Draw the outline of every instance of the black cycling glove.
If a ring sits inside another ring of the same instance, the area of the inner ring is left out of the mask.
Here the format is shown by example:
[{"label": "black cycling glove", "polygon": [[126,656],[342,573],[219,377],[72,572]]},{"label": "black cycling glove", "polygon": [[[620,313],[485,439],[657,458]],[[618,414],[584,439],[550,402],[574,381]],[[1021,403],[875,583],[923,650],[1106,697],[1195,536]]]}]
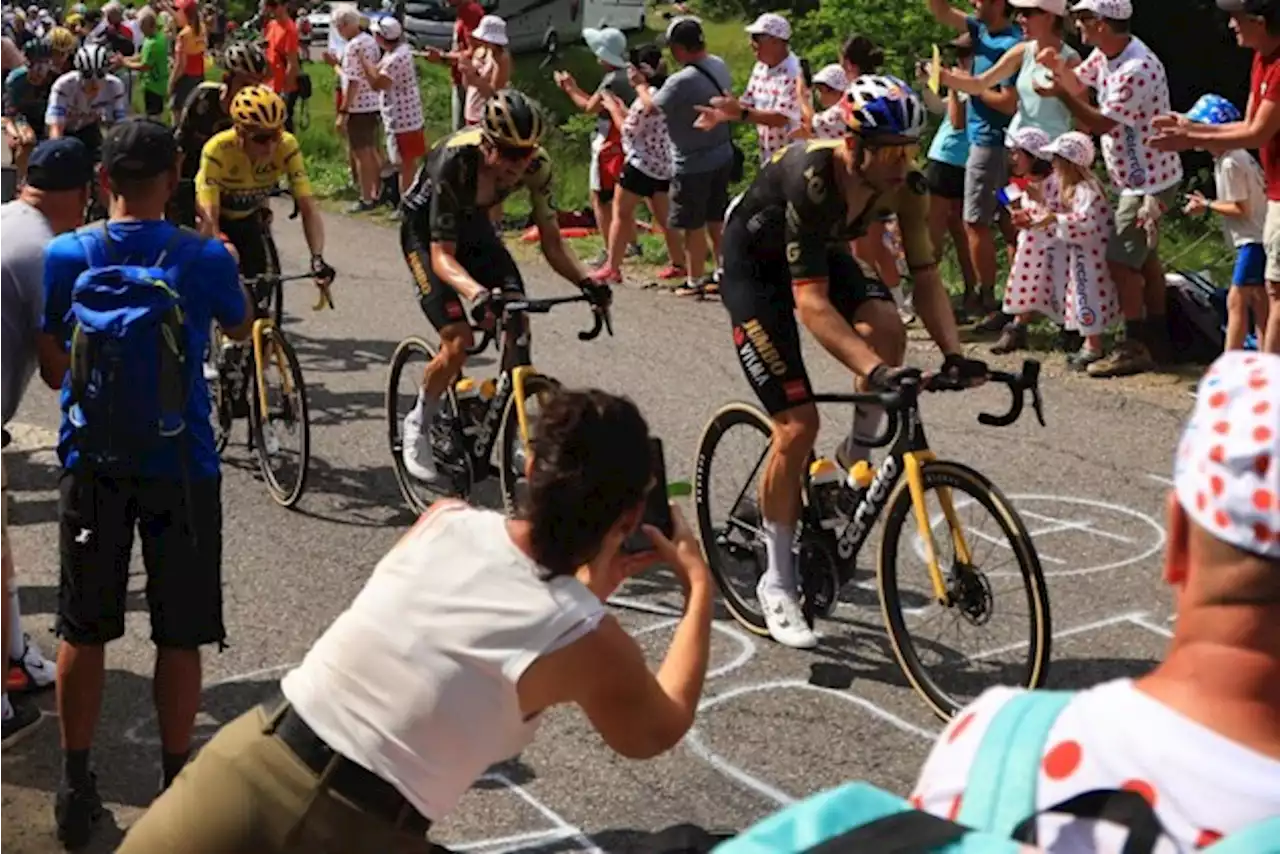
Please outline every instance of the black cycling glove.
[{"label": "black cycling glove", "polygon": [[336,276],[336,271],[325,261],[321,255],[316,254],[311,257],[311,272],[317,279],[321,279],[331,283]]},{"label": "black cycling glove", "polygon": [[919,369],[908,366],[891,367],[882,362],[868,375],[867,379],[872,391],[888,392],[898,390],[904,380],[913,379],[919,379],[922,375]]},{"label": "black cycling glove", "polygon": [[482,326],[491,318],[495,320],[500,310],[501,298],[501,292],[498,288],[493,290],[484,290],[471,301],[470,318],[475,325]]},{"label": "black cycling glove", "polygon": [[985,362],[968,358],[960,354],[953,353],[945,356],[941,372],[951,379],[964,382],[985,379],[989,372],[989,367]]},{"label": "black cycling glove", "polygon": [[601,284],[589,278],[585,278],[578,283],[578,287],[590,298],[593,305],[600,307],[607,308],[611,305],[612,293],[610,286],[605,284]]}]

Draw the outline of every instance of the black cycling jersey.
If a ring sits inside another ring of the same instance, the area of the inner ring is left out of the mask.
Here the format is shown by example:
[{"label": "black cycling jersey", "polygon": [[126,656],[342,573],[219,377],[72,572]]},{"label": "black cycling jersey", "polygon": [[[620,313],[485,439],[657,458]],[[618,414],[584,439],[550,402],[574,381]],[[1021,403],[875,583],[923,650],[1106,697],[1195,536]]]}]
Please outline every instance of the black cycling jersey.
[{"label": "black cycling jersey", "polygon": [[182,177],[193,181],[199,169],[203,147],[215,134],[232,127],[232,121],[222,102],[223,84],[212,82],[203,82],[191,92],[185,106],[181,124],[174,130],[179,147],[184,153]]},{"label": "black cycling jersey", "polygon": [[[846,250],[850,241],[865,234],[870,226],[890,213],[897,214],[908,264],[913,270],[934,265],[935,259],[928,228],[928,186],[921,172],[911,172],[904,187],[876,197],[856,217],[850,218],[837,176],[836,150],[845,144],[839,140],[814,140],[795,143],[777,152],[732,209],[730,220],[744,224],[751,239],[747,244],[748,251],[761,260],[785,257],[795,281],[825,279],[829,273],[827,259],[831,248]],[[791,282],[779,282],[781,287],[790,287]]]},{"label": "black cycling jersey", "polygon": [[[412,186],[402,201],[406,221],[416,221],[419,235],[428,235],[435,241],[457,242],[459,223],[472,218],[472,214],[482,212],[477,199],[478,175],[483,156],[481,130],[469,128],[445,137],[429,153]],[[520,183],[505,191],[500,190],[491,204],[498,204],[521,188],[528,188],[534,222],[539,225],[555,221],[556,213],[552,197],[552,169],[550,157],[539,147]]]}]

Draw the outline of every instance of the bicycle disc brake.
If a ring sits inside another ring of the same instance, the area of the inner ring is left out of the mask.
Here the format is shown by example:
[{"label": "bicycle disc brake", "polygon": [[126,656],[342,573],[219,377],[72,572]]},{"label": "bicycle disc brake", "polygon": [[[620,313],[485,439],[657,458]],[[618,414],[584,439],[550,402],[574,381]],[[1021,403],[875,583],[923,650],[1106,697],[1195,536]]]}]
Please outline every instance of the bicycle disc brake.
[{"label": "bicycle disc brake", "polygon": [[981,626],[989,622],[993,613],[993,595],[989,580],[984,572],[975,567],[965,564],[958,564],[953,567],[948,584],[948,592],[953,606],[958,608],[964,619],[972,625]]}]

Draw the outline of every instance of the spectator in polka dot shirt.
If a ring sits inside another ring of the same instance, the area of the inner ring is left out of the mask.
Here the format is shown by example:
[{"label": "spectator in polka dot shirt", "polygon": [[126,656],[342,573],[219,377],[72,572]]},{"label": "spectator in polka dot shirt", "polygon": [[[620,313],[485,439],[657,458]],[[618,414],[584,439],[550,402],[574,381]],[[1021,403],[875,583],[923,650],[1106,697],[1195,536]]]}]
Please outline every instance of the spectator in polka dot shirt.
[{"label": "spectator in polka dot shirt", "polygon": [[[1164,579],[1173,589],[1176,617],[1173,639],[1163,662],[1141,679],[1116,679],[1075,694],[1054,723],[1044,747],[1035,800],[1040,810],[1092,789],[1122,789],[1138,792],[1151,804],[1166,833],[1155,850],[1160,854],[1192,851],[1280,812],[1280,356],[1231,351],[1219,358],[1200,384],[1196,406],[1175,454],[1175,485],[1168,498]],[[960,813],[969,767],[991,719],[1019,689],[995,688],[984,693],[947,726],[926,761],[911,800],[919,807],[942,817]],[[1054,815],[1038,818],[1039,845],[1056,854],[1121,850],[1123,832],[1114,826]]]},{"label": "spectator in polka dot shirt", "polygon": [[[1183,172],[1178,156],[1152,148],[1155,119],[1171,111],[1166,67],[1142,41],[1131,34],[1132,0],[1082,0],[1071,8],[1083,40],[1095,49],[1074,71],[1067,67],[1062,53],[1047,47],[1037,58],[1055,78],[1048,87],[1035,85],[1040,95],[1059,97],[1073,115],[1077,128],[1102,137],[1103,154],[1112,187],[1120,196],[1107,258],[1125,319],[1125,340],[1107,357],[1088,366],[1088,375],[1096,377],[1122,376],[1152,370],[1156,361],[1168,361],[1172,355],[1166,327],[1164,271],[1157,255],[1159,217],[1176,203]],[[1090,105],[1086,90],[1096,89],[1098,106]]]}]

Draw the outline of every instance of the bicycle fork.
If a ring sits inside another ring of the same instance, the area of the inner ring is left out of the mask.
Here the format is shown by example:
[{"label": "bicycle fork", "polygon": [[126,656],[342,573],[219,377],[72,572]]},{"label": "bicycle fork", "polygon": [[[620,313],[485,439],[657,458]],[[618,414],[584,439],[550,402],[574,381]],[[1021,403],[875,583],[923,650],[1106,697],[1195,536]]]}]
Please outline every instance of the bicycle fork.
[{"label": "bicycle fork", "polygon": [[[905,471],[919,533],[925,549],[928,568],[936,600],[944,606],[951,606],[951,597],[937,558],[938,551],[926,501],[923,480],[923,466],[937,458],[931,451],[913,451],[904,454]],[[956,512],[950,487],[939,486],[937,490],[940,504],[950,532],[957,562],[967,566],[971,564],[971,554]]]},{"label": "bicycle fork", "polygon": [[[269,421],[267,392],[265,379],[264,356],[265,337],[274,330],[274,322],[269,318],[259,318],[254,321],[251,334],[254,357],[255,376],[260,407],[260,421],[259,428]],[[293,393],[291,374],[279,348],[273,348],[273,356],[281,376],[284,396],[287,400]]]}]

